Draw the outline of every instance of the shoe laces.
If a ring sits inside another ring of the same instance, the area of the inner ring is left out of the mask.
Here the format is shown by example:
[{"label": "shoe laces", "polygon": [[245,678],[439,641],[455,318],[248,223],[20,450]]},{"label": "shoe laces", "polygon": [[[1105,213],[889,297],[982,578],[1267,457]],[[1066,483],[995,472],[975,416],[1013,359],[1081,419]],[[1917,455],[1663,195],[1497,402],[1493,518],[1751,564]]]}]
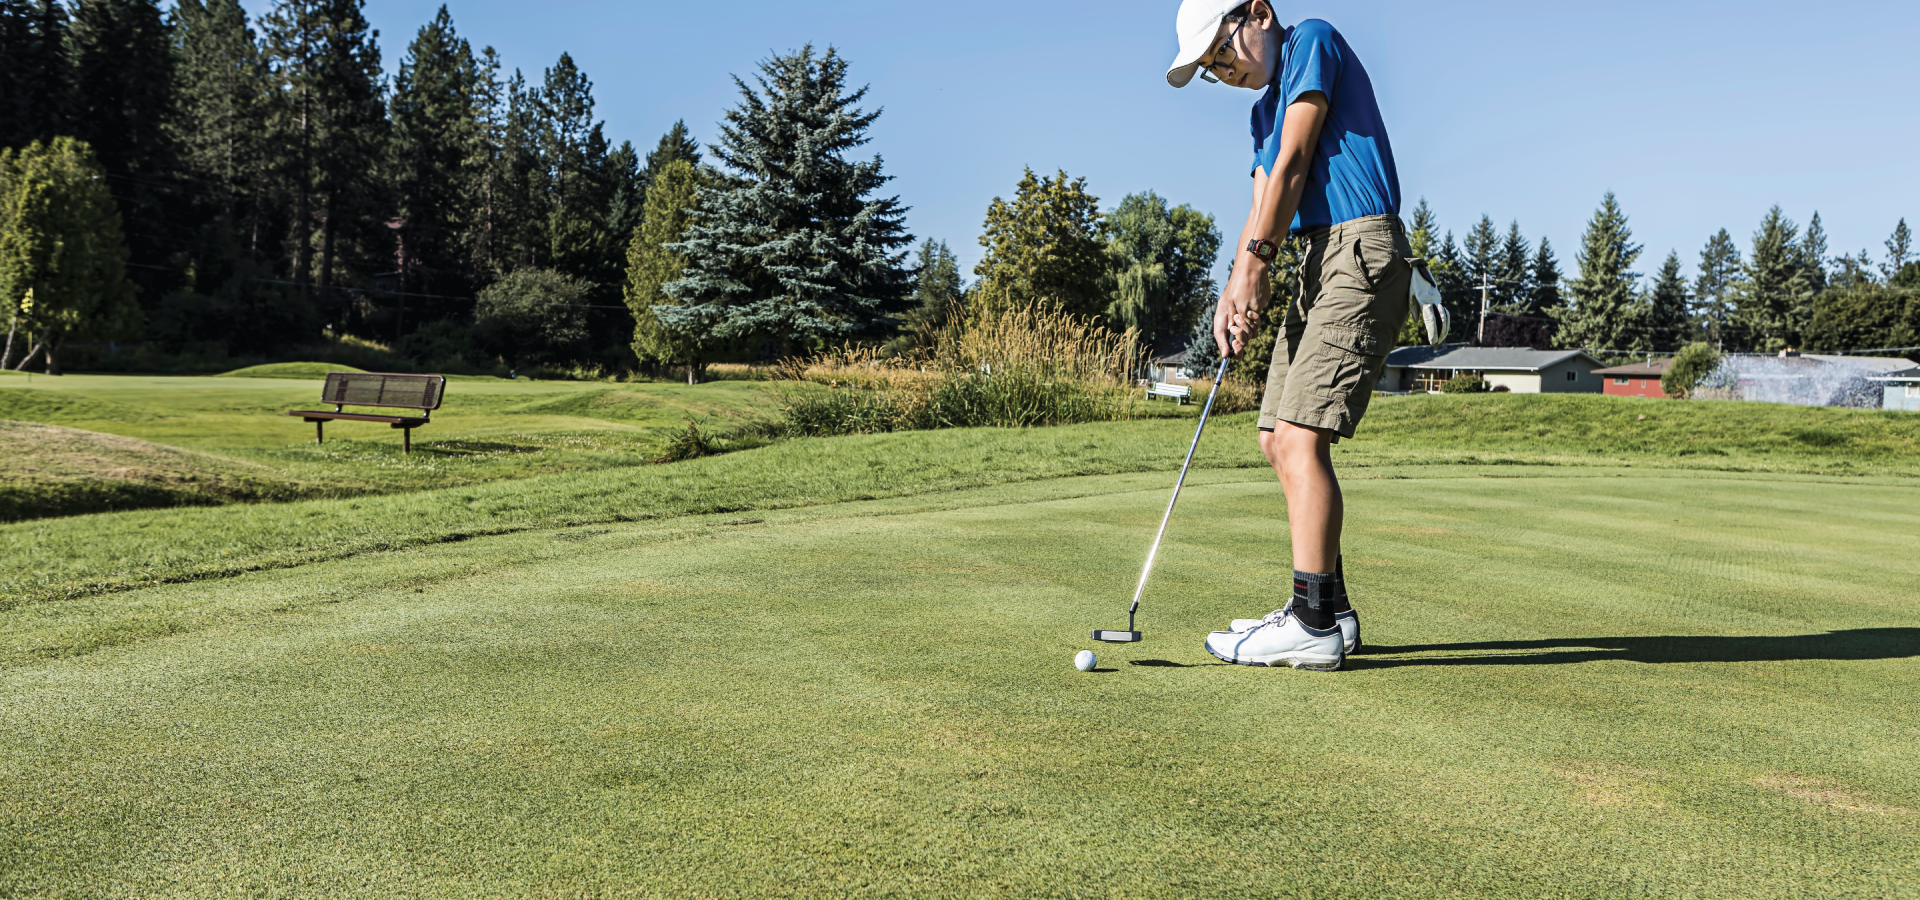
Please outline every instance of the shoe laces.
[{"label": "shoe laces", "polygon": [[1289,605],[1273,611],[1262,618],[1262,624],[1280,626],[1291,614]]}]

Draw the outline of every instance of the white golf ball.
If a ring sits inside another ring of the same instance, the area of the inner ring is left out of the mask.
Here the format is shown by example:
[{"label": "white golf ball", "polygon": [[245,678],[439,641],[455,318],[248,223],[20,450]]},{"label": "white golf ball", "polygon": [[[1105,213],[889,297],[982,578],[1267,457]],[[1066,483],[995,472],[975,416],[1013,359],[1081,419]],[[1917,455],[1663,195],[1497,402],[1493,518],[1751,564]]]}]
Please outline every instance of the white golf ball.
[{"label": "white golf ball", "polygon": [[1074,664],[1077,669],[1083,672],[1090,671],[1096,666],[1096,656],[1091,650],[1081,650],[1074,656]]}]

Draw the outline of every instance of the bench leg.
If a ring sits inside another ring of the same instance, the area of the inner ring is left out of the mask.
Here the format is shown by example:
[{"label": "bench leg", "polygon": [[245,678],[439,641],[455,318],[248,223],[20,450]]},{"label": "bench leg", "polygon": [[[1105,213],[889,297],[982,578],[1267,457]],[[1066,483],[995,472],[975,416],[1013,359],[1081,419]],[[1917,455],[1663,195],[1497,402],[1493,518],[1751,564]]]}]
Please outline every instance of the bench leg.
[{"label": "bench leg", "polygon": [[411,428],[403,428],[403,453],[410,455],[410,440]]},{"label": "bench leg", "polygon": [[315,420],[316,430],[316,445],[324,443],[324,420]]}]

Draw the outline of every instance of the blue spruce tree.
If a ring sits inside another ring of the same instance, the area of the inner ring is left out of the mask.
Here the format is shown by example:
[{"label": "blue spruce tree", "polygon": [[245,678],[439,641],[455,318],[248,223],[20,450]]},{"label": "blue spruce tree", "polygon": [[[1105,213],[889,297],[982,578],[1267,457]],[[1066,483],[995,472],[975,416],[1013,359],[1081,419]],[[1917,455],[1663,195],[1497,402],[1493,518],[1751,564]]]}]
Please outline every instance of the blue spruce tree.
[{"label": "blue spruce tree", "polygon": [[715,185],[700,189],[695,217],[685,240],[671,248],[687,257],[685,277],[663,288],[679,303],[659,309],[663,325],[720,341],[771,340],[783,351],[822,347],[841,341],[881,338],[894,331],[911,303],[912,279],[903,263],[911,238],[903,224],[905,209],[896,198],[871,196],[888,182],[879,157],[852,161],[846,154],[868,142],[867,130],[880,114],[857,108],[867,89],[846,90],[846,62],[832,49],[818,56],[811,46],[761,63],[756,89],[735,77],[742,102],[724,115],[720,138],[709,150],[725,170]]}]

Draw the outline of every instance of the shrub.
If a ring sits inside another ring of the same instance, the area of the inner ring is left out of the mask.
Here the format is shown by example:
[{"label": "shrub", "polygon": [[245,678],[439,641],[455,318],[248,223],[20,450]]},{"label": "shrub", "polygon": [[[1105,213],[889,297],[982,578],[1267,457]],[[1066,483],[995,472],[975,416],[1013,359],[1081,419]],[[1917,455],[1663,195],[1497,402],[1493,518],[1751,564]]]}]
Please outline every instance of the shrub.
[{"label": "shrub", "polygon": [[570,363],[582,357],[587,336],[587,282],[547,269],[524,269],[513,272],[478,292],[472,339],[482,349],[505,360],[508,365],[537,365]]},{"label": "shrub", "polygon": [[1444,383],[1441,388],[1442,392],[1450,394],[1459,393],[1477,393],[1490,392],[1492,388],[1488,381],[1479,374],[1464,373],[1455,376]]},{"label": "shrub", "polygon": [[1661,377],[1663,391],[1670,396],[1685,398],[1690,396],[1720,365],[1720,354],[1710,345],[1704,342],[1696,342],[1683,347],[1676,355],[1673,362]]},{"label": "shrub", "polygon": [[1131,418],[1144,408],[1130,381],[1145,361],[1134,331],[1116,333],[1087,319],[1041,305],[951,317],[926,351],[888,359],[872,349],[849,348],[806,361],[787,362],[779,387],[790,433],[837,434],[970,426],[1020,427]]}]

